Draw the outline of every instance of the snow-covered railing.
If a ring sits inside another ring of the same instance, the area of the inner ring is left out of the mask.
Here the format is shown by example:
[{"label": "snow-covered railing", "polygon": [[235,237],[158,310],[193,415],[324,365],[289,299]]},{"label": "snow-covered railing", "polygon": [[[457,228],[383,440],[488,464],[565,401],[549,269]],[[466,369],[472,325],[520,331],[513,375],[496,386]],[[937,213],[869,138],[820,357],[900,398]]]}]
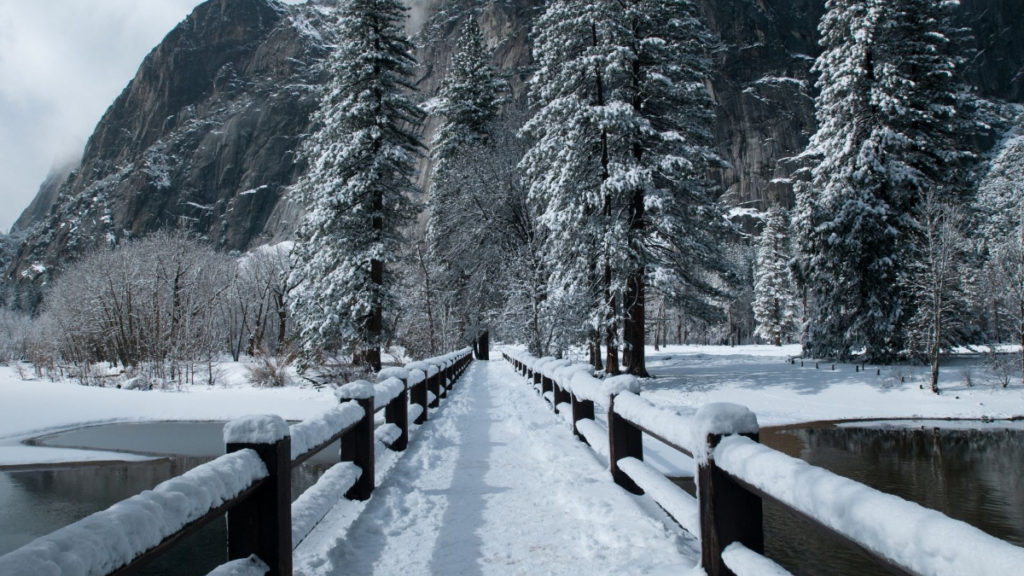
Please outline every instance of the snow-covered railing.
[{"label": "snow-covered railing", "polygon": [[[938,575],[1016,573],[1024,563],[1024,550],[947,516],[832,473],[759,444],[757,417],[744,406],[721,403],[706,405],[690,418],[653,405],[638,395],[637,383],[631,376],[596,379],[588,367],[506,349],[503,356],[529,382],[557,398],[560,390],[569,393],[574,434],[608,458],[613,479],[626,490],[651,497],[686,530],[701,538],[702,566],[708,576],[729,575],[744,576],[789,574],[764,555],[762,501],[767,498],[874,557],[894,573]],[[654,438],[696,460],[697,499],[691,496],[643,461],[643,435]],[[594,420],[594,403],[608,409],[607,429]]]},{"label": "snow-covered railing", "polygon": [[[45,536],[0,557],[0,574],[6,576],[131,574],[187,536],[227,514],[229,561],[210,574],[247,574],[292,575],[292,549],[305,538],[340,498],[366,500],[373,491],[375,447],[375,413],[383,409],[386,444],[393,450],[405,450],[408,439],[410,390],[417,410],[413,418],[420,422],[426,419],[426,389],[429,381],[437,386],[439,396],[444,397],[473,358],[470,348],[415,364],[420,367],[389,368],[378,374],[378,384],[358,380],[335,390],[341,404],[311,419],[289,426],[281,417],[270,415],[250,416],[233,420],[224,426],[226,454],[132,497]],[[330,445],[340,441],[340,462],[328,469],[314,485],[291,503],[291,470]]]}]

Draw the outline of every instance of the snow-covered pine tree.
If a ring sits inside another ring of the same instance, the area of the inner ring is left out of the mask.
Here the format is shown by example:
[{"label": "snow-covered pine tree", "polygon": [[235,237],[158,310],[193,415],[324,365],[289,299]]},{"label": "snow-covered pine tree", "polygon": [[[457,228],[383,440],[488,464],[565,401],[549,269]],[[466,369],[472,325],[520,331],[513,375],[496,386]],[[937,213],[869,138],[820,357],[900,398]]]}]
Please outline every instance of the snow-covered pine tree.
[{"label": "snow-covered pine tree", "polygon": [[755,335],[775,345],[779,346],[795,332],[797,326],[796,309],[796,296],[789,269],[792,252],[789,231],[790,230],[787,211],[779,205],[773,205],[768,210],[765,219],[764,228],[758,241],[755,268],[753,311],[757,324]]},{"label": "snow-covered pine tree", "polygon": [[292,297],[292,310],[306,359],[319,359],[325,350],[352,350],[354,362],[380,369],[380,347],[384,341],[383,310],[393,297],[386,265],[393,261],[401,241],[400,229],[415,215],[413,170],[422,148],[416,135],[424,115],[411,98],[411,76],[415,63],[412,44],[407,40],[403,27],[407,10],[396,0],[352,0],[341,5],[339,45],[328,62],[332,76],[315,119],[319,129],[309,141],[305,152],[311,167],[297,188],[306,211],[292,255],[296,280],[301,281]]},{"label": "snow-covered pine tree", "polygon": [[957,128],[956,104],[960,93],[955,81],[957,31],[950,27],[947,12],[956,2],[921,0],[828,0],[820,26],[822,51],[813,69],[819,73],[816,115],[820,125],[809,146],[818,159],[811,172],[810,193],[801,195],[802,201],[814,203],[813,208],[797,207],[801,217],[814,214],[802,232],[803,266],[813,302],[806,350],[810,355],[848,358],[862,349],[868,361],[889,361],[903,349],[906,322],[913,304],[903,281],[918,253],[920,227],[915,218],[923,193],[933,187],[947,189],[951,174],[947,169],[964,157],[952,132]]},{"label": "snow-covered pine tree", "polygon": [[604,53],[599,24],[608,21],[608,3],[577,0],[554,0],[536,22],[533,29],[536,70],[529,84],[531,103],[537,110],[522,131],[535,140],[521,164],[529,185],[530,201],[538,206],[540,223],[547,229],[544,251],[549,283],[546,309],[562,313],[551,320],[559,325],[556,331],[568,335],[579,334],[590,343],[592,362],[600,366],[599,348],[602,336],[607,349],[604,366],[609,373],[618,373],[617,296],[613,289],[622,285],[611,274],[622,267],[612,264],[625,245],[623,234],[608,225],[612,211],[611,201],[605,195],[601,185],[609,176],[608,136],[600,117],[609,96],[603,81],[609,55]]},{"label": "snow-covered pine tree", "polygon": [[[625,3],[562,0],[551,4],[535,26],[535,55],[539,66],[529,88],[539,111],[526,127],[539,140],[524,161],[534,197],[545,208],[544,219],[550,230],[551,267],[557,284],[555,292],[570,300],[594,303],[586,321],[592,336],[602,334],[607,351],[605,371],[617,372],[617,324],[625,322],[626,366],[631,373],[644,375],[644,305],[648,275],[653,273],[678,301],[702,301],[702,297],[714,292],[704,273],[722,267],[708,231],[716,227],[721,214],[710,198],[705,168],[714,157],[711,146],[712,104],[705,86],[709,68],[706,52],[712,41],[689,0],[637,0]],[[578,293],[589,289],[589,298]]]},{"label": "snow-covered pine tree", "polygon": [[912,248],[903,274],[907,300],[906,310],[908,342],[928,359],[931,370],[931,390],[937,394],[940,357],[954,344],[962,343],[968,321],[964,279],[973,275],[966,228],[973,186],[967,183],[968,163],[974,156],[966,144],[976,131],[973,121],[974,99],[958,80],[959,70],[965,59],[962,53],[966,32],[952,26],[952,13],[959,5],[958,1],[904,0],[882,4],[878,26],[883,65],[878,73],[881,87],[876,96],[880,107],[890,119],[892,131],[882,136],[891,143],[889,174],[892,188],[909,197],[916,227],[910,239]]},{"label": "snow-covered pine tree", "polygon": [[475,18],[469,17],[464,25],[448,72],[442,84],[434,114],[442,120],[431,147],[435,163],[431,178],[431,192],[428,237],[432,257],[445,266],[437,281],[441,291],[449,296],[463,330],[462,339],[473,343],[478,358],[486,357],[489,329],[486,317],[500,307],[499,289],[503,258],[496,238],[499,216],[495,212],[506,207],[500,196],[508,191],[507,180],[516,178],[514,174],[502,174],[499,181],[484,181],[479,178],[482,171],[495,168],[495,157],[510,152],[498,148],[494,134],[499,107],[505,86],[490,64],[483,37]]},{"label": "snow-covered pine tree", "polygon": [[438,103],[433,112],[442,121],[432,142],[431,153],[439,168],[443,168],[444,161],[467,151],[474,146],[487,144],[506,86],[498,77],[490,61],[490,55],[485,45],[483,36],[475,17],[469,16],[466,20],[456,44],[456,49],[438,95]]},{"label": "snow-covered pine tree", "polygon": [[673,298],[687,313],[707,317],[708,297],[722,297],[722,290],[714,285],[728,271],[721,250],[726,229],[722,209],[712,198],[713,185],[708,179],[709,168],[719,162],[713,140],[714,110],[708,87],[711,65],[709,54],[716,43],[691,0],[633,0],[606,11],[613,19],[609,24],[610,61],[607,75],[613,97],[603,114],[611,142],[610,176],[604,186],[626,220],[627,251],[624,274],[623,310],[626,369],[632,374],[645,376],[645,294],[649,277],[656,279],[655,287]]},{"label": "snow-covered pine tree", "polygon": [[1019,121],[1019,128],[1002,142],[979,189],[978,200],[978,211],[982,217],[981,235],[985,240],[988,256],[986,264],[987,277],[996,280],[982,305],[993,318],[991,332],[998,334],[1012,334],[1021,346],[1021,362],[1024,369],[1024,134],[1024,122]]}]

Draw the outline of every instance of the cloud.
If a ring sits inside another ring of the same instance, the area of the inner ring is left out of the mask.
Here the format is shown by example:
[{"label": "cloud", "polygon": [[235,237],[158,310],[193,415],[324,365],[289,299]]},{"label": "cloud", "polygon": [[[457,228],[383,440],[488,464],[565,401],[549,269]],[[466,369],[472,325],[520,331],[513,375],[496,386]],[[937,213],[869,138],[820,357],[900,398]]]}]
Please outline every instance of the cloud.
[{"label": "cloud", "polygon": [[200,0],[100,0],[48,0],[44,1],[0,0],[0,206],[0,230],[7,230],[32,198],[51,167],[79,155],[85,142],[106,109],[131,79],[145,56]]}]

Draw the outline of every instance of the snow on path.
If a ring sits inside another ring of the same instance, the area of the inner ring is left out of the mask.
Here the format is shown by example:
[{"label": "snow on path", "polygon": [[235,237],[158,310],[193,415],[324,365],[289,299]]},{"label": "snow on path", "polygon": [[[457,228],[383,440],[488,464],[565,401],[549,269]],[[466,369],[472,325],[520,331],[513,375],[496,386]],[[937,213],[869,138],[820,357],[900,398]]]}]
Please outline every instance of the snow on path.
[{"label": "snow on path", "polygon": [[404,575],[429,574],[464,575],[678,574],[688,572],[697,564],[697,543],[653,508],[648,501],[631,495],[614,485],[606,468],[591,450],[573,437],[565,423],[503,361],[474,362],[446,400],[424,425],[348,530],[341,544],[314,561],[296,555],[296,572],[311,575],[348,574]]}]

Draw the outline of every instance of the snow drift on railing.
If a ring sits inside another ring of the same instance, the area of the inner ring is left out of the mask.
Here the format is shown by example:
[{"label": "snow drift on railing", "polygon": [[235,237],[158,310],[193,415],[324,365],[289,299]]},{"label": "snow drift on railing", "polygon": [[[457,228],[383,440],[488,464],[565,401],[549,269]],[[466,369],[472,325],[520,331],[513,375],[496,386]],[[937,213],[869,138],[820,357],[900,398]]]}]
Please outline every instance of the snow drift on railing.
[{"label": "snow drift on railing", "polygon": [[231,561],[219,566],[209,573],[207,576],[265,576],[269,571],[269,567],[259,558],[255,554],[245,558]]},{"label": "snow drift on railing", "polygon": [[615,400],[615,412],[633,423],[659,436],[677,447],[682,448],[691,454],[695,453],[695,443],[691,434],[691,419],[681,416],[673,411],[655,406],[645,399],[632,392],[619,393]]},{"label": "snow drift on railing", "polygon": [[583,419],[576,422],[576,429],[586,438],[587,442],[595,452],[605,458],[609,458],[608,430],[605,427],[591,419]]},{"label": "snow drift on railing", "polygon": [[184,527],[237,496],[257,481],[266,478],[268,474],[266,467],[254,450],[246,449],[221,456],[139,494],[40,538],[0,558],[0,574],[34,576],[54,575],[73,576],[109,573],[127,564]]},{"label": "snow drift on railing", "polygon": [[887,494],[778,452],[742,436],[728,436],[714,451],[714,460],[719,467],[795,509],[804,513],[913,572],[938,576],[971,574],[976,576],[1018,573],[1024,564],[1024,549],[989,535],[968,524],[893,495]]},{"label": "snow drift on railing", "polygon": [[691,431],[694,449],[693,456],[698,465],[707,463],[709,457],[707,439],[708,435],[747,434],[753,434],[759,432],[759,426],[755,414],[746,407],[741,405],[730,403],[710,403],[701,407],[692,418]]},{"label": "snow drift on railing", "polygon": [[419,361],[417,362],[413,362],[405,365],[405,368],[411,371],[419,371],[423,372],[426,378],[432,377],[438,373],[438,369],[436,365],[427,361]]},{"label": "snow drift on railing", "polygon": [[409,387],[413,386],[422,382],[426,379],[426,375],[423,370],[410,368],[408,371],[408,376],[407,383]]},{"label": "snow drift on railing", "polygon": [[374,434],[375,440],[386,446],[390,446],[401,436],[402,430],[395,423],[386,423],[374,429]]},{"label": "snow drift on railing", "polygon": [[289,428],[284,419],[276,415],[250,415],[237,418],[227,423],[223,429],[223,441],[227,444],[273,444],[289,435]]},{"label": "snow drift on railing", "polygon": [[318,415],[295,424],[291,426],[291,459],[293,460],[305,454],[310,450],[322,444],[342,430],[351,426],[364,417],[364,409],[355,402],[349,401],[334,407]]},{"label": "snow drift on railing", "polygon": [[361,468],[350,462],[341,462],[334,465],[323,474],[312,487],[308,489],[291,504],[292,525],[292,547],[296,548],[355,483],[361,475]]},{"label": "snow drift on railing", "polygon": [[400,367],[384,367],[377,374],[377,381],[382,382],[390,378],[397,378],[403,380],[407,380],[410,371],[406,368]]},{"label": "snow drift on railing", "polygon": [[665,475],[638,459],[629,457],[620,459],[618,463],[619,468],[624,472],[650,497],[675,519],[689,533],[699,537],[700,533],[700,518],[699,505],[697,499],[685,492],[682,488],[666,478]]},{"label": "snow drift on railing", "polygon": [[722,559],[725,563],[736,576],[793,576],[790,572],[766,557],[751,550],[739,542],[733,542],[724,549],[721,555]]},{"label": "snow drift on railing", "polygon": [[375,386],[375,397],[374,402],[377,407],[383,406],[389,403],[400,395],[405,390],[405,386],[402,380],[394,377],[391,377],[378,382]]},{"label": "snow drift on railing", "polygon": [[416,421],[423,412],[423,407],[418,404],[410,404],[408,408],[408,420],[410,424]]},{"label": "snow drift on railing", "polygon": [[350,399],[366,399],[374,397],[375,393],[374,385],[368,381],[364,380],[357,380],[343,385],[335,389],[334,393],[337,398],[342,401]]}]

